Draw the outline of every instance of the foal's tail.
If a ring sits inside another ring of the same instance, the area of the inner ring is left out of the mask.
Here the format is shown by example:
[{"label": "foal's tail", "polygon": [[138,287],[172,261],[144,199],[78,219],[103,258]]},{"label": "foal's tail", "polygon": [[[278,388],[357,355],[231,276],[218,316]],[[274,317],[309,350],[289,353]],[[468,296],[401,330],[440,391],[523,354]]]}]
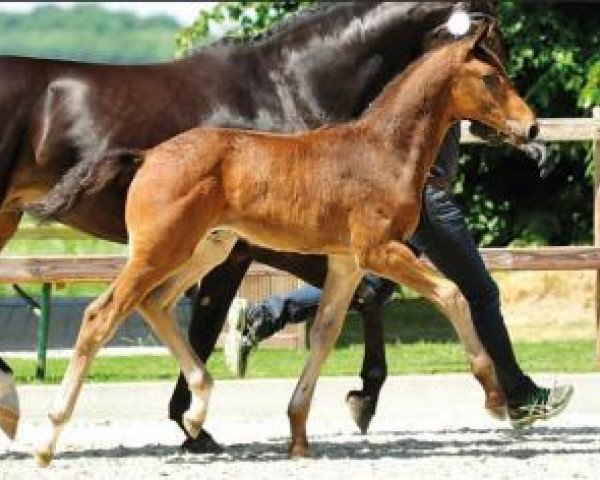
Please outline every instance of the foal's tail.
[{"label": "foal's tail", "polygon": [[125,181],[129,183],[143,160],[145,151],[128,149],[115,149],[91,159],[81,161],[68,171],[41,200],[27,204],[24,210],[43,222],[53,220],[59,220],[72,210],[80,198],[99,192],[116,179],[126,177]]}]

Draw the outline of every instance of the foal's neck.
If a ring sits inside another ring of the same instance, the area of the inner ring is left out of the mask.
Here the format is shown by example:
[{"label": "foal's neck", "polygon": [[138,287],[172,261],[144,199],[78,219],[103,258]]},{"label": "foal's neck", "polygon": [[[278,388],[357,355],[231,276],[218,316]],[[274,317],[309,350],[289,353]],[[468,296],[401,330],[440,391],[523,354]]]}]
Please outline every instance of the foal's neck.
[{"label": "foal's neck", "polygon": [[402,162],[414,163],[415,168],[422,169],[425,173],[429,171],[445,135],[454,120],[450,108],[450,97],[453,76],[456,70],[453,51],[448,46],[432,52],[410,66],[387,86],[356,124],[375,134],[382,141],[398,150],[398,157]]}]

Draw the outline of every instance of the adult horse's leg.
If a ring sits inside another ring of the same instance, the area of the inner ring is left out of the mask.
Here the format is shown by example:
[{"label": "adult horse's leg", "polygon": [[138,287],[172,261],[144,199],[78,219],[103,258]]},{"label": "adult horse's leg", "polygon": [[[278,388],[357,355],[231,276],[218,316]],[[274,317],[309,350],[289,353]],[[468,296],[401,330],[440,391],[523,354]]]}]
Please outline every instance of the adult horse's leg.
[{"label": "adult horse's leg", "polygon": [[370,303],[359,310],[362,318],[364,345],[364,356],[360,375],[363,382],[363,390],[352,390],[347,394],[346,401],[353,419],[359,428],[362,434],[366,434],[371,421],[375,413],[380,391],[387,376],[387,368],[382,317],[383,313],[381,304],[375,303]]},{"label": "adult horse's leg", "polygon": [[405,244],[393,241],[382,245],[370,246],[361,249],[361,267],[365,268],[412,288],[433,302],[449,319],[453,325],[465,349],[470,361],[472,372],[484,389],[486,396],[486,406],[494,416],[502,417],[506,410],[504,393],[496,375],[492,361],[483,347],[475,330],[470,314],[468,303],[456,285],[450,281],[445,279],[417,259],[414,253]]},{"label": "adult horse's leg", "polygon": [[[230,305],[248,268],[252,262],[252,258],[245,242],[238,242],[226,261],[214,269],[204,277],[194,297],[193,311],[188,333],[190,342],[194,351],[203,362],[207,361],[213,350],[223,326]],[[183,415],[190,405],[190,391],[184,376],[180,374],[169,404],[169,417],[177,423],[184,432]],[[220,451],[221,447],[217,444],[207,432],[203,430],[195,439],[188,435],[182,446],[183,449],[196,453],[212,453]]]},{"label": "adult horse's leg", "polygon": [[[20,416],[20,411],[18,398],[13,373],[9,366],[0,357],[0,428],[10,439],[14,439],[17,429]],[[13,235],[17,228],[22,215],[22,211],[6,210],[0,212],[0,250],[4,247],[7,242]]]},{"label": "adult horse's leg", "polygon": [[308,441],[306,433],[306,423],[315,386],[323,363],[326,359],[334,346],[343,325],[344,319],[353,295],[362,275],[353,257],[344,257],[330,256],[328,262],[328,272],[316,318],[310,334],[311,342],[310,356],[295,389],[288,408],[291,431],[291,442],[289,451],[291,456],[308,456]]}]

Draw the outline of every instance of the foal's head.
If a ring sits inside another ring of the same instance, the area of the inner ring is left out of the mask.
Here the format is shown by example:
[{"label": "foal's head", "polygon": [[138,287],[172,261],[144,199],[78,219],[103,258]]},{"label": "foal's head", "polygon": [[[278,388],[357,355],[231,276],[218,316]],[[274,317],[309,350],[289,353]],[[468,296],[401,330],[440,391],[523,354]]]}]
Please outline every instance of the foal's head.
[{"label": "foal's head", "polygon": [[535,114],[517,93],[502,63],[495,53],[486,46],[486,38],[494,30],[494,24],[489,22],[478,27],[475,32],[458,41],[454,49],[456,53],[455,62],[456,69],[451,88],[450,114],[455,120],[464,119],[476,120],[507,136],[510,141],[518,144],[533,140],[537,135],[539,130],[536,121]]}]

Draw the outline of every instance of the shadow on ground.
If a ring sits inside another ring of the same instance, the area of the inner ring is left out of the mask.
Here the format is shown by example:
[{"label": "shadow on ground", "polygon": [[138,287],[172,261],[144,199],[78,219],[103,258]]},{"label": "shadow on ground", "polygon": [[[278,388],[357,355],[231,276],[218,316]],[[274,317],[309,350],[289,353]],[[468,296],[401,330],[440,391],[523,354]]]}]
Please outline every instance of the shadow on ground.
[{"label": "shadow on ground", "polygon": [[[440,457],[474,457],[491,456],[503,458],[526,459],[550,455],[555,456],[579,454],[596,455],[600,453],[600,427],[540,428],[532,428],[526,432],[517,432],[513,430],[459,429],[420,431],[381,431],[364,436],[356,434],[350,436],[344,435],[344,441],[334,441],[335,435],[311,436],[312,457],[332,460],[341,459],[363,460],[392,459],[414,459]],[[288,438],[278,437],[263,441],[228,445],[222,454],[195,454],[183,453],[176,447],[156,444],[130,448],[122,446],[105,449],[85,449],[59,452],[56,460],[92,459],[96,458],[113,459],[137,457],[164,457],[165,464],[206,464],[224,462],[261,462],[288,461],[287,450]],[[0,461],[30,459],[31,455],[21,452],[0,454]]]}]

